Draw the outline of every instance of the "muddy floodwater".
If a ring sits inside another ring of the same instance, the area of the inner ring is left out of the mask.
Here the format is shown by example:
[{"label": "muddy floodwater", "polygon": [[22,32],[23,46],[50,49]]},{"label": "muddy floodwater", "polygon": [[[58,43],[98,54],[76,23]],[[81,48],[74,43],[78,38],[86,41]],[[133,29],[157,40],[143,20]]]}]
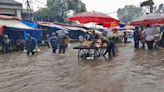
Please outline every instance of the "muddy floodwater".
[{"label": "muddy floodwater", "polygon": [[0,55],[0,92],[164,92],[164,50],[154,50],[150,51],[139,49],[141,50],[134,50],[131,44],[124,45],[122,43],[119,47],[119,51],[118,56],[112,59],[107,60],[103,59],[97,59],[96,61],[90,60],[86,61],[78,60],[77,55],[77,51],[72,49],[68,50],[66,55],[56,55],[52,54],[50,49],[43,47],[42,48],[41,52],[34,56],[28,56],[22,52],[17,52],[11,53],[4,55]]}]

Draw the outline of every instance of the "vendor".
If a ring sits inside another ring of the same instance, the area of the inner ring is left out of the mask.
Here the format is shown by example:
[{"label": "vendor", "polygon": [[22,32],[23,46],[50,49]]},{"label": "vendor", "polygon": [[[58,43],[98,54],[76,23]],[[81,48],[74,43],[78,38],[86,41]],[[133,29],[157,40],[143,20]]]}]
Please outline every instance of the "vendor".
[{"label": "vendor", "polygon": [[96,33],[95,38],[96,39],[100,39],[101,37],[99,33]]},{"label": "vendor", "polygon": [[115,45],[113,40],[111,39],[113,38],[108,38],[107,43],[107,48],[104,54],[104,56],[108,53],[109,58],[110,57],[115,56]]},{"label": "vendor", "polygon": [[93,31],[89,33],[89,40],[96,39],[96,33],[97,32]]},{"label": "vendor", "polygon": [[107,47],[107,39],[108,38],[104,37],[100,40],[102,40],[102,47]]}]

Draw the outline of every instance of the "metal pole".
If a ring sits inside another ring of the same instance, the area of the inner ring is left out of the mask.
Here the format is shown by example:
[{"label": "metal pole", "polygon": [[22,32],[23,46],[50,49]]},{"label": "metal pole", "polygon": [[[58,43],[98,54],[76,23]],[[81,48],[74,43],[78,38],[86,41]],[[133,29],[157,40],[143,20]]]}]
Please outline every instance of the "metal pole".
[{"label": "metal pole", "polygon": [[153,0],[149,0],[150,4],[150,13],[153,13]]}]

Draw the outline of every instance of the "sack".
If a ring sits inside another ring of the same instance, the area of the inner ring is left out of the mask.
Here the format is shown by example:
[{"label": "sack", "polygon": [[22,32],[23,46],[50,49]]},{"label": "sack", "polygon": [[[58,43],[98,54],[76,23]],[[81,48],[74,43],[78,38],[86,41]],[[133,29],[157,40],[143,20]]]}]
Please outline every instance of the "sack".
[{"label": "sack", "polygon": [[69,42],[68,47],[68,48],[72,48],[72,46]]},{"label": "sack", "polygon": [[28,51],[25,49],[22,51],[25,53]]},{"label": "sack", "polygon": [[90,41],[85,41],[81,44],[83,45],[81,46],[90,47],[92,42]]},{"label": "sack", "polygon": [[35,48],[33,51],[37,53],[41,52],[42,51],[38,48]]},{"label": "sack", "polygon": [[102,47],[106,47],[105,48],[107,47],[107,43],[104,43]]}]

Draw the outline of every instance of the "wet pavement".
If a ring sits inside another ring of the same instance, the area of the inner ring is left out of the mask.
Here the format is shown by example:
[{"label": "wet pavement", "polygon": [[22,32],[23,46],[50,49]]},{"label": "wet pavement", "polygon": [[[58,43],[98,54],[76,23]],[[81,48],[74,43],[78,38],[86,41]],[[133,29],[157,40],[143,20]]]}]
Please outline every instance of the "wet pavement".
[{"label": "wet pavement", "polygon": [[77,51],[72,49],[65,55],[53,55],[50,49],[42,48],[42,52],[34,56],[26,56],[26,54],[22,52],[17,52],[4,55],[0,55],[0,92],[164,92],[164,54],[164,50],[154,50],[150,51],[139,49],[141,50],[134,50],[131,44],[126,45],[122,44],[119,47],[119,51],[118,56],[112,59],[105,60],[101,59],[95,61],[91,60],[86,61],[78,60],[77,55]]}]

